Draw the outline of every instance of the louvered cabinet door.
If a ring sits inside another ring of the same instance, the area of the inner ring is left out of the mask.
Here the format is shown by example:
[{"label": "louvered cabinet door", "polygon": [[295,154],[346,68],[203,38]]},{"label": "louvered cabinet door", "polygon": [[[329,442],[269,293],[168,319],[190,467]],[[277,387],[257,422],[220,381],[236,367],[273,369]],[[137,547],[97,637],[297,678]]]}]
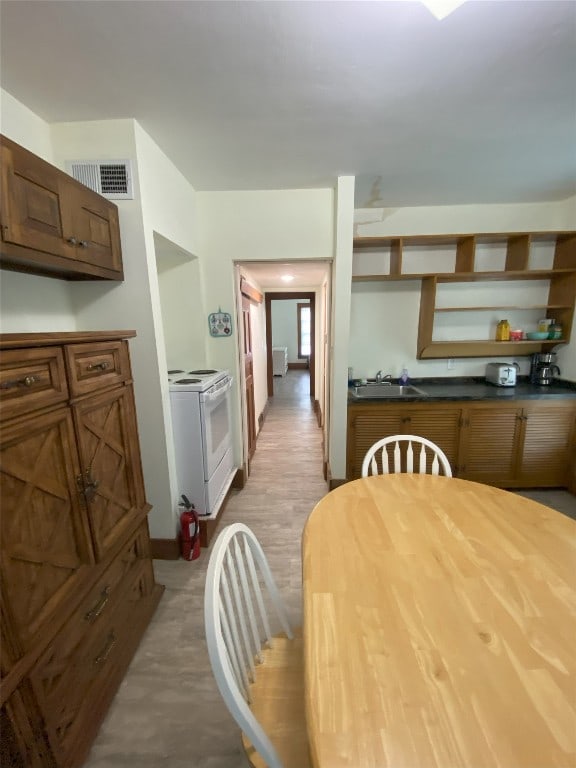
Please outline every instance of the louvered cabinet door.
[{"label": "louvered cabinet door", "polygon": [[126,537],[137,520],[150,510],[145,499],[132,386],[123,386],[87,398],[78,402],[73,408],[78,438],[82,474],[84,481],[85,495],[94,545],[98,559],[102,559],[121,539]]},{"label": "louvered cabinet door", "polygon": [[2,431],[0,461],[0,514],[3,591],[23,646],[27,650],[39,639],[56,615],[67,611],[94,562],[88,522],[77,484],[79,469],[72,416],[67,408],[4,423]]},{"label": "louvered cabinet door", "polygon": [[403,412],[401,407],[377,405],[373,407],[369,405],[363,405],[355,409],[349,408],[347,450],[347,476],[348,480],[360,478],[361,474],[362,462],[369,448],[377,441],[385,437],[401,433],[403,429],[403,419],[407,418],[407,414]]},{"label": "louvered cabinet door", "polygon": [[459,452],[460,426],[462,414],[462,408],[434,408],[427,407],[426,410],[416,410],[412,409],[407,412],[408,420],[403,422],[403,433],[411,434],[429,439],[441,448],[449,460],[453,475],[457,475]]},{"label": "louvered cabinet door", "polygon": [[563,403],[537,403],[523,408],[524,436],[521,452],[521,461],[518,481],[524,486],[566,486],[569,481],[570,462],[574,451],[574,433],[576,417],[576,405],[571,401]]},{"label": "louvered cabinet door", "polygon": [[518,452],[521,423],[521,409],[513,406],[507,407],[498,406],[465,410],[462,434],[462,445],[459,476],[466,479],[503,486],[514,482],[519,457]]}]

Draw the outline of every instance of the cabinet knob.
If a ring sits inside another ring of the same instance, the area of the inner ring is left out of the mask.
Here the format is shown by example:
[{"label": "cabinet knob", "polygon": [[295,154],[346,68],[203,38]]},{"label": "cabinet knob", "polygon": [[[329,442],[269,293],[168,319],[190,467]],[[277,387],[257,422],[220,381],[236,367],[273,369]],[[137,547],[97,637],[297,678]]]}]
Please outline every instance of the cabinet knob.
[{"label": "cabinet knob", "polygon": [[78,244],[79,244],[80,247],[87,248],[88,246],[88,242],[84,240],[80,240]]},{"label": "cabinet knob", "polygon": [[68,238],[67,237],[67,242],[72,245],[76,245],[77,243],[77,239],[73,236]]},{"label": "cabinet knob", "polygon": [[39,376],[29,375],[19,379],[8,380],[2,383],[0,386],[1,389],[9,389],[17,387],[30,387],[37,383],[41,380]]}]

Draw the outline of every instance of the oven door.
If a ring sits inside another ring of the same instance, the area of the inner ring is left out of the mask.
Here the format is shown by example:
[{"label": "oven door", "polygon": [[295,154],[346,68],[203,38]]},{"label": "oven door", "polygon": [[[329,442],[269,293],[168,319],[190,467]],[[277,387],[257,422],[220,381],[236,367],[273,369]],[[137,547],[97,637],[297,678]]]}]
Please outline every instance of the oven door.
[{"label": "oven door", "polygon": [[228,377],[200,395],[200,407],[202,428],[204,436],[203,445],[205,481],[209,480],[212,476],[232,443],[231,431],[230,392],[232,385],[232,378]]}]

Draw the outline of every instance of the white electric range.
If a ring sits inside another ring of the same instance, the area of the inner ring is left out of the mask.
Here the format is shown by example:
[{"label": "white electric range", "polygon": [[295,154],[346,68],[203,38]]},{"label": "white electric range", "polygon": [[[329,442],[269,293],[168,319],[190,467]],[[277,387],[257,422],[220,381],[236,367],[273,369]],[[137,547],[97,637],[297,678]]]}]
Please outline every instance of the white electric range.
[{"label": "white electric range", "polygon": [[228,371],[212,369],[182,368],[168,370],[169,384],[179,497],[184,495],[191,501],[199,515],[215,517],[229,489],[236,470],[234,466],[231,427],[230,393],[233,381]]}]

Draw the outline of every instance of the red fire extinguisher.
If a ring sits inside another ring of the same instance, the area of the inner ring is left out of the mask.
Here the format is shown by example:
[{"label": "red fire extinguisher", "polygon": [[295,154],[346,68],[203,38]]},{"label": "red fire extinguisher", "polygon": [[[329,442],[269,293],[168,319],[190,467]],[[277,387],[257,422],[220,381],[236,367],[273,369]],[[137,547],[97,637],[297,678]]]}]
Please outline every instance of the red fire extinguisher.
[{"label": "red fire extinguisher", "polygon": [[182,495],[182,501],[179,506],[184,508],[180,516],[181,550],[182,557],[186,560],[192,560],[197,559],[200,555],[200,531],[199,518],[194,506],[185,495]]}]

